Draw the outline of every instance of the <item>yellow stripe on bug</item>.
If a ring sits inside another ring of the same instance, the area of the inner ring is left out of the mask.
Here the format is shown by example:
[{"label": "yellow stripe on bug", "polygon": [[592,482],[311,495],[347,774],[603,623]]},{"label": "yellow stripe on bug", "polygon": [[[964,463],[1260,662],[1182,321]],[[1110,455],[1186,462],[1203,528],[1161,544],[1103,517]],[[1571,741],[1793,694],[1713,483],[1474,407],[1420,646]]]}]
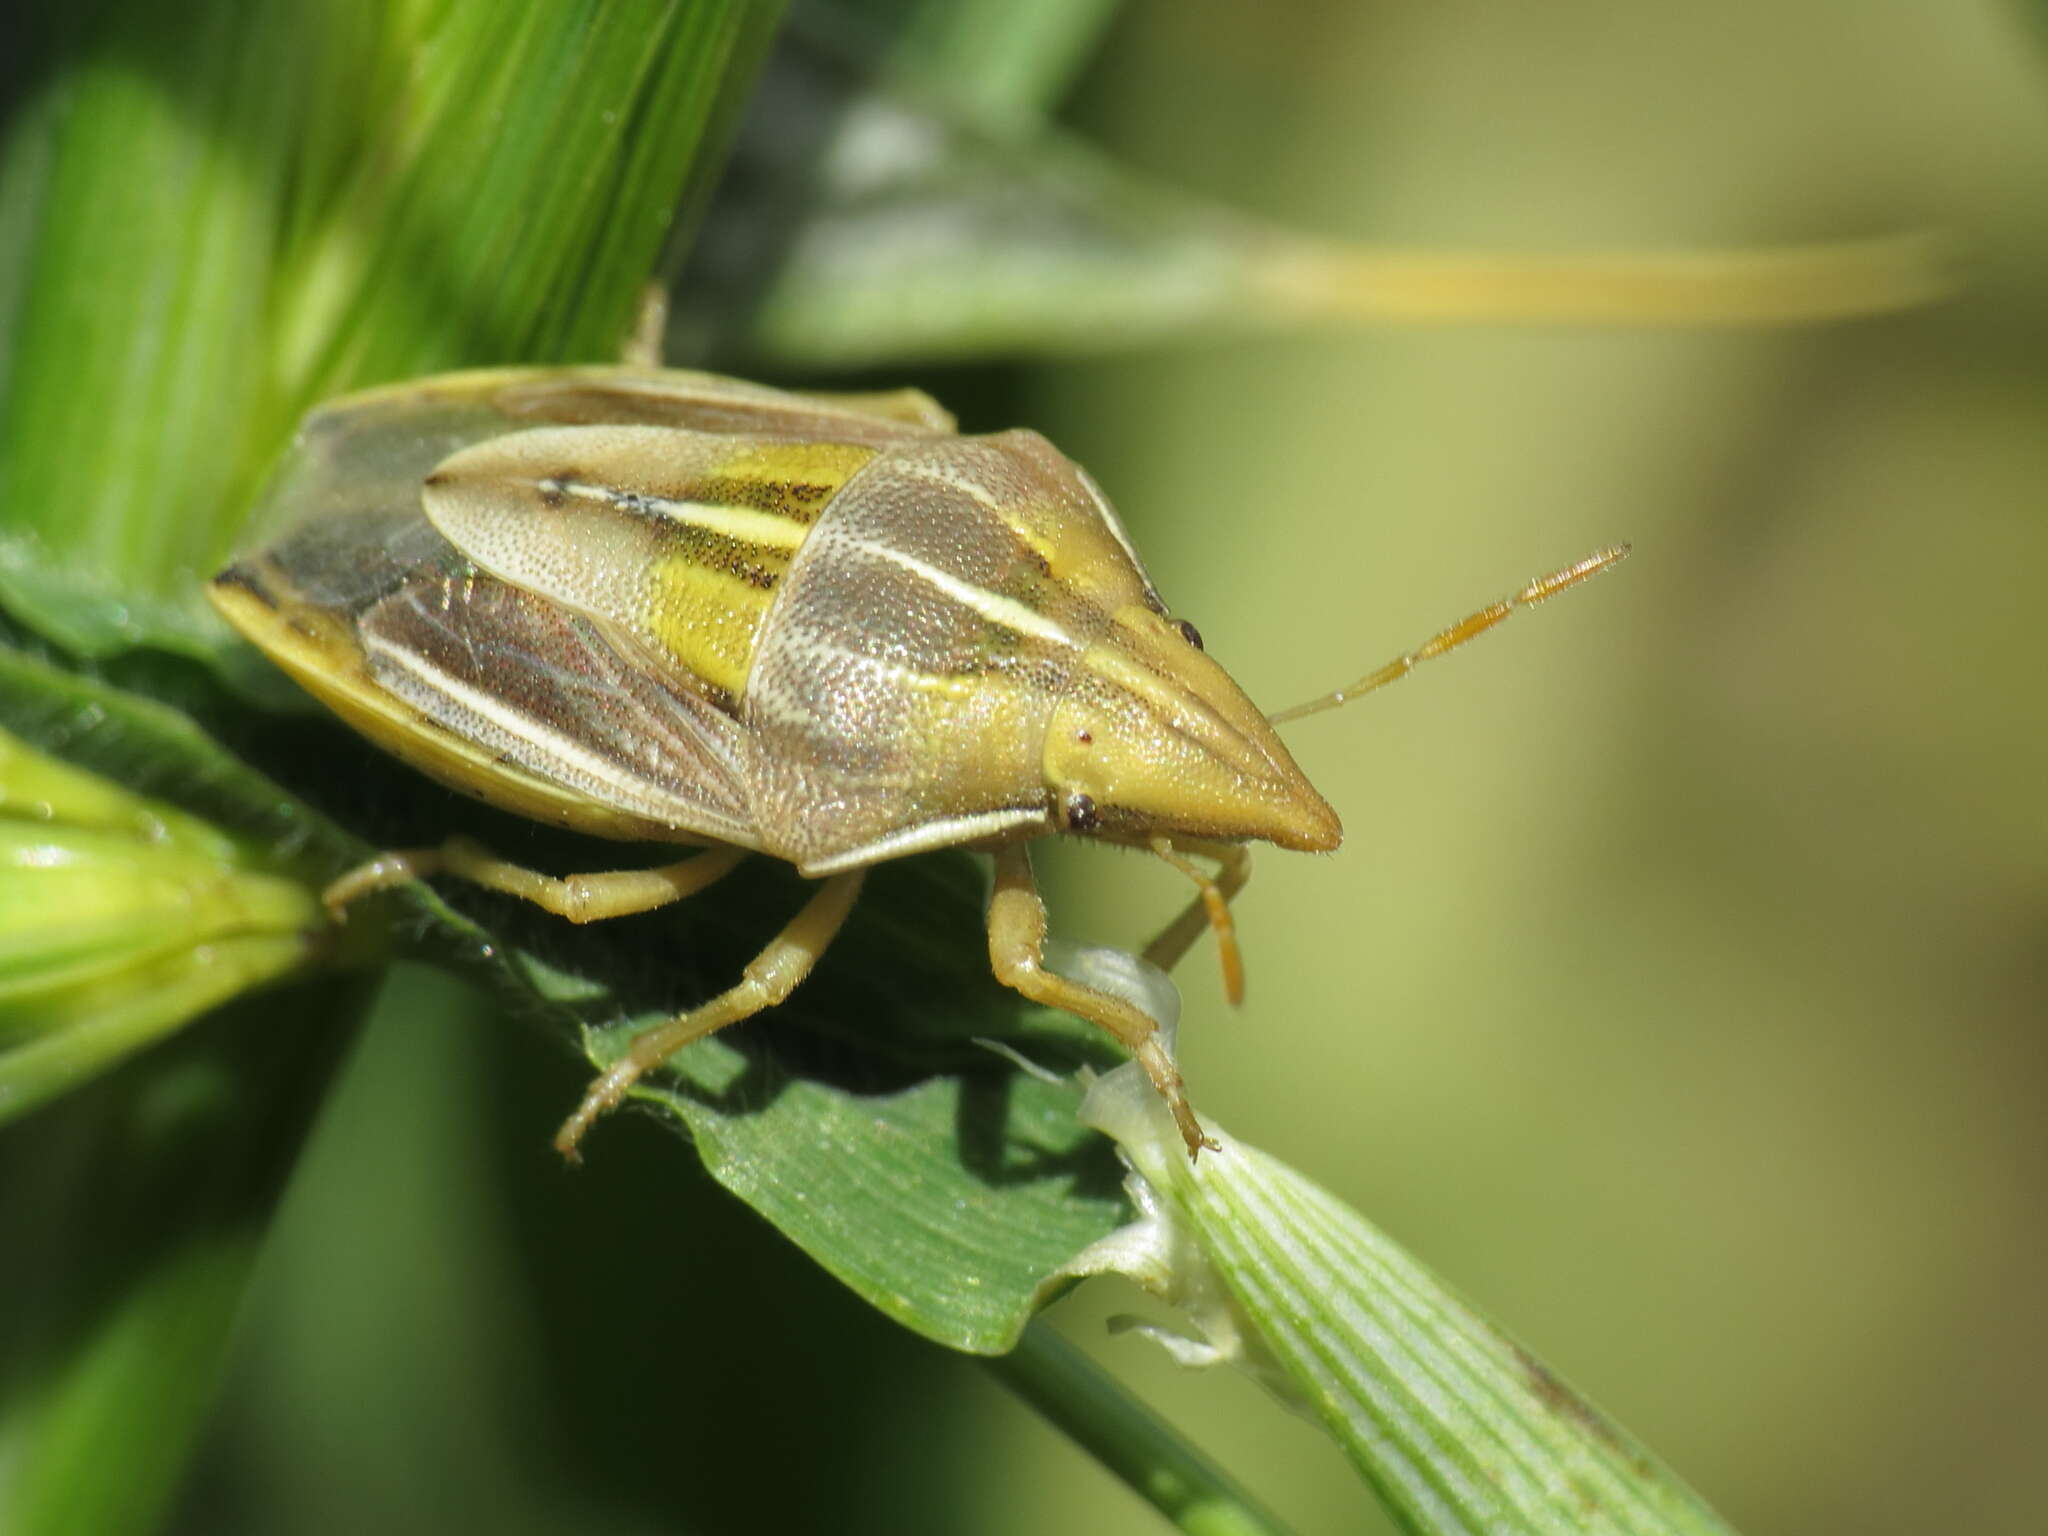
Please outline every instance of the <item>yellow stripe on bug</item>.
[{"label": "yellow stripe on bug", "polygon": [[777,442],[749,444],[720,462],[715,475],[697,488],[697,499],[750,508],[788,518],[808,527],[854,473],[876,457],[875,447],[833,442]]},{"label": "yellow stripe on bug", "polygon": [[682,550],[660,562],[650,573],[644,633],[691,674],[728,696],[719,703],[734,706],[743,697],[759,633],[775,595],[775,584],[764,586],[706,563],[698,554]]}]

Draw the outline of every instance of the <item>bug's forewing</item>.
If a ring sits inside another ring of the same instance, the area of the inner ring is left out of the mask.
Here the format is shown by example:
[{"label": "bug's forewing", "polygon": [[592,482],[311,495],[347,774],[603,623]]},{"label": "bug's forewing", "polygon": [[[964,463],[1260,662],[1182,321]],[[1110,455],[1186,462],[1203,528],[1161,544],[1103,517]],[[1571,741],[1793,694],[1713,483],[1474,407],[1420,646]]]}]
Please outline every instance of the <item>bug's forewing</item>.
[{"label": "bug's forewing", "polygon": [[729,719],[697,698],[670,689],[585,619],[476,571],[417,515],[367,513],[324,521],[225,572],[214,588],[222,609],[314,693],[359,730],[442,781],[520,814],[612,837],[756,844],[737,771],[737,731]]},{"label": "bug's forewing", "polygon": [[[516,812],[607,836],[758,844],[739,775],[742,730],[715,684],[639,639],[642,626],[611,623],[554,599],[546,587],[498,580],[432,527],[420,510],[421,484],[451,455],[553,417],[602,408],[705,422],[736,419],[798,447],[828,426],[841,438],[889,442],[925,433],[897,416],[694,375],[645,375],[598,370],[466,374],[373,392],[331,405],[310,420],[272,489],[273,516],[297,525],[268,549],[233,565],[214,585],[215,601],[235,624],[359,730],[436,777]],[[686,587],[700,575],[694,557],[675,562],[676,582]],[[572,548],[604,546],[599,519]],[[829,476],[810,493],[827,500],[838,481]],[[672,627],[683,636],[695,631],[686,613]]]}]

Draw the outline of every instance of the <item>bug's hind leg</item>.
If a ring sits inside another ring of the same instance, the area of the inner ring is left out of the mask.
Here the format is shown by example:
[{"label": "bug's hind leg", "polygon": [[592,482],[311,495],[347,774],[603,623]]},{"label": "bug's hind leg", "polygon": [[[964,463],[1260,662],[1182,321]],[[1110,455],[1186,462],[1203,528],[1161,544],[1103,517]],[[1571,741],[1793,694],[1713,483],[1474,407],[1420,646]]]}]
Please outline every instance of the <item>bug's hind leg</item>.
[{"label": "bug's hind leg", "polygon": [[621,360],[626,366],[652,370],[663,367],[669,304],[667,287],[657,281],[650,281],[642,290],[632,331],[621,347]]},{"label": "bug's hind leg", "polygon": [[998,979],[1034,1002],[1064,1010],[1105,1030],[1132,1052],[1171,1111],[1192,1159],[1205,1147],[1215,1149],[1217,1145],[1204,1134],[1187,1099],[1181,1074],[1159,1038],[1157,1022],[1125,999],[1062,977],[1045,968],[1043,951],[1047,932],[1046,910],[1035,883],[1026,847],[1020,843],[1001,848],[995,854],[995,885],[987,920],[992,968]]},{"label": "bug's hind leg", "polygon": [[625,1054],[591,1084],[578,1108],[563,1125],[555,1138],[555,1148],[574,1162],[579,1141],[599,1116],[618,1105],[638,1079],[692,1042],[782,1002],[803,981],[842,927],[857,897],[866,871],[856,870],[828,877],[794,918],[746,967],[740,983],[699,1007],[634,1035]]},{"label": "bug's hind leg", "polygon": [[337,921],[344,920],[346,905],[368,894],[436,874],[448,874],[491,889],[522,898],[572,922],[583,923],[653,910],[695,894],[724,876],[744,858],[746,850],[716,846],[685,860],[651,869],[596,872],[553,878],[499,858],[469,839],[457,837],[431,848],[385,853],[337,879],[321,895],[324,904]]},{"label": "bug's hind leg", "polygon": [[[1153,838],[1150,844],[1152,851],[1196,883],[1199,895],[1145,948],[1142,958],[1166,971],[1172,969],[1206,928],[1216,931],[1226,996],[1233,1005],[1243,1002],[1244,970],[1229,903],[1249,880],[1252,852],[1247,845],[1176,836]],[[1216,860],[1219,869],[1213,879],[1188,861],[1189,854]]]}]

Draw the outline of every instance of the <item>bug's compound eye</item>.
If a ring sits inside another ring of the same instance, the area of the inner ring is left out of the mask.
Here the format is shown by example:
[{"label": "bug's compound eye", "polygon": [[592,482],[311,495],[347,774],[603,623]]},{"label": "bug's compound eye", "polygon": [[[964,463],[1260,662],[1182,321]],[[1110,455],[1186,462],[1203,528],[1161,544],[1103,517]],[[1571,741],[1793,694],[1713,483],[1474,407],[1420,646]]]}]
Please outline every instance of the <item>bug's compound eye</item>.
[{"label": "bug's compound eye", "polygon": [[1100,823],[1100,814],[1094,799],[1085,793],[1076,793],[1067,798],[1063,807],[1065,828],[1069,832],[1085,833],[1096,829]]},{"label": "bug's compound eye", "polygon": [[1189,644],[1198,651],[1205,649],[1200,631],[1189,621],[1183,619],[1175,621],[1174,627]]}]

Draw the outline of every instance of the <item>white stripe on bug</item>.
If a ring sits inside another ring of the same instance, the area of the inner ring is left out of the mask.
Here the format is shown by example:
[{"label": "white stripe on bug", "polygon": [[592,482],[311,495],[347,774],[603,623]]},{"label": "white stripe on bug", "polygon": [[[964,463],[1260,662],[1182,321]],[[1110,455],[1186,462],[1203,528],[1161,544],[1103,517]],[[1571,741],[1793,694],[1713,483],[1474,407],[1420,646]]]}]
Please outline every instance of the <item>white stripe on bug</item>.
[{"label": "white stripe on bug", "polygon": [[903,466],[903,472],[962,495],[978,504],[1001,520],[1007,521],[1014,509],[1007,507],[984,486],[972,479],[945,466],[927,463],[913,463]]},{"label": "white stripe on bug", "polygon": [[915,575],[989,621],[1012,631],[1071,649],[1082,649],[1081,643],[1058,624],[1014,598],[979,587],[958,578],[910,554],[867,540],[850,540],[852,547],[886,560]]},{"label": "white stripe on bug", "polygon": [[1028,806],[940,818],[890,833],[872,842],[799,867],[805,877],[819,878],[860,866],[914,853],[963,844],[1029,825],[1050,826],[1049,814],[1042,806]]},{"label": "white stripe on bug", "polygon": [[[417,684],[445,696],[493,726],[509,740],[524,744],[556,765],[554,771],[569,783],[577,776],[605,788],[628,808],[658,817],[673,814],[677,802],[657,786],[619,772],[619,765],[550,727],[531,714],[507,707],[503,702],[434,666],[418,653],[368,634],[363,637],[366,657],[413,678]],[[735,843],[743,841],[744,833],[726,833]]]},{"label": "white stripe on bug", "polygon": [[541,482],[542,488],[612,507],[624,506],[740,541],[796,551],[810,531],[808,524],[781,514],[728,505],[672,499],[637,493],[623,495],[613,487],[560,479]]}]

